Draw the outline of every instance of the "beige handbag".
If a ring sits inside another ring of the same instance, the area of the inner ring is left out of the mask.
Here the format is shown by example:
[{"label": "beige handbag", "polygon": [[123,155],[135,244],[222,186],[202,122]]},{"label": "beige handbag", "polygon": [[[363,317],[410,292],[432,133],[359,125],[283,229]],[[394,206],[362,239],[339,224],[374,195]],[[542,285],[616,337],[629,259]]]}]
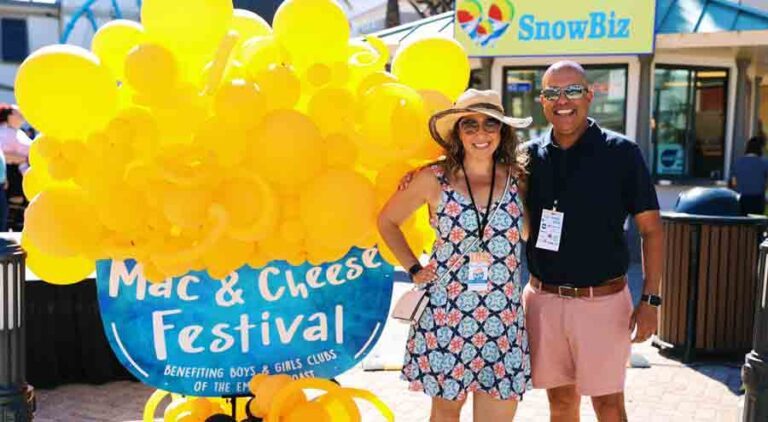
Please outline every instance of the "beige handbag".
[{"label": "beige handbag", "polygon": [[[415,324],[418,322],[429,301],[426,288],[420,288],[414,284],[414,287],[405,293],[400,297],[395,305],[391,314],[392,318],[404,323]],[[464,262],[466,252],[462,254],[461,259],[455,261],[453,265],[443,273],[437,283],[442,282],[455,269],[456,265]],[[501,205],[502,199],[498,203],[488,220],[490,222]],[[474,242],[464,250],[469,251],[476,245],[480,238],[475,238]],[[510,177],[508,177],[503,195],[506,195],[507,190],[509,189]]]}]

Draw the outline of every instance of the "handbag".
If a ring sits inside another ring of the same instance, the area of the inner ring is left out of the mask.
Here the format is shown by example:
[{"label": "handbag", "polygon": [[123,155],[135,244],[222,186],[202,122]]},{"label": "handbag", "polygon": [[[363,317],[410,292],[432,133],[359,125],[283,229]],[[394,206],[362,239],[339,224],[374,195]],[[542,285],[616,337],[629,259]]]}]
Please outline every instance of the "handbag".
[{"label": "handbag", "polygon": [[[391,314],[392,318],[404,323],[416,324],[419,320],[429,301],[426,288],[421,288],[414,284],[414,287],[403,294],[396,303]],[[466,252],[463,252],[460,259],[456,260],[452,266],[446,270],[443,274],[437,281],[438,284],[443,281],[455,268],[457,264],[463,263]],[[499,201],[488,220],[491,221],[501,204],[502,200]],[[469,251],[476,245],[480,238],[478,237],[464,251]],[[509,188],[511,176],[507,178],[504,196]]]}]

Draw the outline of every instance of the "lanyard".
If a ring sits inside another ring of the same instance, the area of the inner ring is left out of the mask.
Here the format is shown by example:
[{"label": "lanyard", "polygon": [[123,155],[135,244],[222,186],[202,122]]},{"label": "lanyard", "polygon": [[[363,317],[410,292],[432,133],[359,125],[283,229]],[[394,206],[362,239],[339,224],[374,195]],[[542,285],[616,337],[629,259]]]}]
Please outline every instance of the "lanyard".
[{"label": "lanyard", "polygon": [[477,207],[473,196],[469,179],[462,163],[462,169],[473,209],[476,215],[478,226],[478,237],[481,241],[481,248],[483,243],[482,240],[484,230],[488,223],[491,205],[493,196],[494,196],[495,182],[496,161],[494,159],[493,164],[490,191],[485,214],[481,221],[479,209]]}]

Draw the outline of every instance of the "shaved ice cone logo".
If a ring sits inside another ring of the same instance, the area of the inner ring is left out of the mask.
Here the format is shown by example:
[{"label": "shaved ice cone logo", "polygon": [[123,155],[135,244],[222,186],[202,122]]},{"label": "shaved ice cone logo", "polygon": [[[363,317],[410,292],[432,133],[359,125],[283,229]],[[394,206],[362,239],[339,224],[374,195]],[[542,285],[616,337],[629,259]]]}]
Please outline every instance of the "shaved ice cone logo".
[{"label": "shaved ice cone logo", "polygon": [[514,17],[515,12],[514,5],[508,0],[494,0],[481,2],[480,0],[461,0],[457,5],[456,16],[456,20],[460,28],[478,45],[482,47],[486,47],[491,46],[508,31]]}]

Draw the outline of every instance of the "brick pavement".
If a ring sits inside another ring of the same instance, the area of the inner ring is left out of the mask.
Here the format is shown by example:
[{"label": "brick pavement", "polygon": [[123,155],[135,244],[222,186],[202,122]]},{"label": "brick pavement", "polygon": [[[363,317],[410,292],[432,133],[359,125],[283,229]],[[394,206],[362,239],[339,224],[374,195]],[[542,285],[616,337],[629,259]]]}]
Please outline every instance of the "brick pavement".
[{"label": "brick pavement", "polygon": [[[684,421],[701,421],[734,422],[740,420],[740,405],[743,395],[738,394],[740,383],[740,362],[710,364],[684,365],[661,354],[648,343],[635,346],[633,353],[647,358],[652,365],[648,369],[628,369],[626,398],[629,419],[647,422]],[[71,385],[49,390],[37,391],[38,409],[35,420],[40,422],[63,421],[140,421],[144,403],[151,392],[150,388],[137,383],[123,381],[97,386]],[[404,382],[399,381],[397,371],[366,372],[357,367],[339,377],[341,384],[366,388],[380,396],[394,411],[398,421],[427,421],[429,409],[428,400],[421,394],[407,391]],[[543,391],[535,390],[528,393],[519,408],[517,421],[545,421],[548,417],[546,397]],[[595,417],[588,400],[583,400],[581,411],[583,421],[594,421]],[[363,405],[364,421],[381,421],[373,409]],[[462,421],[471,421],[471,403],[468,402],[462,414]]]}]

